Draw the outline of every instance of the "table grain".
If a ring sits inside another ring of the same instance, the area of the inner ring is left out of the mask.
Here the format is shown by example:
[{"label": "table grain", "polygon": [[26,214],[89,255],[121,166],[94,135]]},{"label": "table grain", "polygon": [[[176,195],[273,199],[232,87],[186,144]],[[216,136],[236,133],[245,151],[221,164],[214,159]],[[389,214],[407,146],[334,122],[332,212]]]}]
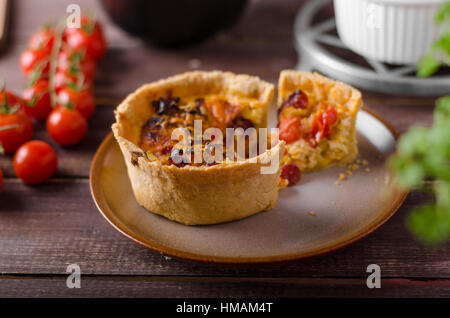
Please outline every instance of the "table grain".
[{"label": "table grain", "polygon": [[[0,297],[24,296],[29,297],[232,297],[321,297],[435,297],[450,296],[450,260],[448,247],[433,248],[424,246],[415,240],[405,228],[405,218],[411,209],[429,199],[424,193],[412,191],[398,212],[382,227],[357,243],[327,255],[285,263],[258,265],[227,265],[199,263],[171,258],[137,245],[120,235],[99,214],[90,195],[88,174],[93,155],[102,140],[110,131],[114,107],[130,92],[143,83],[187,71],[200,63],[202,69],[218,69],[257,75],[275,84],[280,70],[295,67],[298,58],[294,48],[292,26],[295,15],[304,2],[299,0],[267,0],[251,1],[241,20],[231,29],[195,46],[176,50],[160,50],[122,31],[111,23],[96,1],[78,0],[83,12],[94,12],[104,26],[109,48],[106,56],[99,64],[95,84],[97,110],[89,122],[88,136],[74,148],[63,148],[50,141],[41,122],[36,125],[34,138],[45,140],[54,146],[59,156],[59,170],[53,178],[40,186],[27,186],[15,177],[10,156],[0,157],[0,164],[5,176],[3,189],[0,195]],[[9,89],[20,93],[27,82],[19,70],[18,59],[30,34],[47,21],[61,17],[70,1],[14,0],[12,4],[10,38],[6,49],[0,53],[0,74],[5,80]],[[363,92],[365,106],[389,120],[401,134],[414,125],[431,125],[435,98],[408,97],[408,92],[401,96],[385,95],[369,92]],[[68,289],[66,285],[66,266],[73,263],[80,265],[82,276],[82,289]],[[380,265],[382,272],[382,289],[370,289],[366,288],[367,266],[373,263]]]}]

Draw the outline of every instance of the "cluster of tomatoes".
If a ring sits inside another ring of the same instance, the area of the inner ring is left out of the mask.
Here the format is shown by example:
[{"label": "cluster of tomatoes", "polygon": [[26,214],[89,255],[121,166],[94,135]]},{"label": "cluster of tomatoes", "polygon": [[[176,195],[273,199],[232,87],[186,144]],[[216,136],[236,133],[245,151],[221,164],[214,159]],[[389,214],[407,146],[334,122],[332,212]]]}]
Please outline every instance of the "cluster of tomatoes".
[{"label": "cluster of tomatoes", "polygon": [[[9,154],[14,154],[14,170],[17,176],[25,182],[31,184],[43,182],[53,175],[57,168],[57,157],[53,148],[45,142],[39,141],[29,141],[33,134],[33,124],[32,119],[39,121],[46,121],[46,129],[51,138],[57,143],[63,146],[71,146],[77,144],[85,137],[88,127],[88,120],[92,115],[95,109],[95,100],[92,93],[93,81],[96,70],[96,63],[102,58],[106,51],[106,43],[100,24],[86,16],[81,16],[80,28],[65,28],[54,25],[46,27],[33,34],[29,39],[28,48],[20,55],[20,67],[29,80],[29,84],[20,97],[2,87],[0,91],[0,151]],[[0,190],[2,182],[2,173],[0,169]]]}]

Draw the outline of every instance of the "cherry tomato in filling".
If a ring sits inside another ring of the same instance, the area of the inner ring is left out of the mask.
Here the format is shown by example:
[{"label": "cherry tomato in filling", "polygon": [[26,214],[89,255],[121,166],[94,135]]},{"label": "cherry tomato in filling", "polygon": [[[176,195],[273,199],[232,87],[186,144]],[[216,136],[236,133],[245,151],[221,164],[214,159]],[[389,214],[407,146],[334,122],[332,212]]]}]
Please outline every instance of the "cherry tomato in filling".
[{"label": "cherry tomato in filling", "polygon": [[50,113],[46,123],[47,130],[52,139],[64,146],[71,146],[77,144],[83,139],[87,132],[88,126],[86,118],[75,109],[71,109],[59,106]]},{"label": "cherry tomato in filling", "polygon": [[297,117],[290,117],[280,122],[279,129],[279,138],[289,144],[300,139],[302,137],[301,118]]},{"label": "cherry tomato in filling", "polygon": [[313,120],[311,133],[314,139],[318,142],[324,138],[330,138],[330,129],[332,125],[336,123],[337,119],[337,112],[334,107],[330,105],[326,106],[327,105],[322,105],[323,109],[320,110],[316,115]]},{"label": "cherry tomato in filling", "polygon": [[45,181],[53,175],[57,169],[58,162],[56,153],[50,145],[42,141],[30,141],[24,144],[19,148],[14,157],[14,170],[18,178],[19,178],[26,183],[31,184],[37,184]]},{"label": "cherry tomato in filling", "polygon": [[281,167],[281,178],[289,180],[288,181],[288,186],[292,186],[296,184],[300,181],[301,177],[301,172],[299,168],[295,165],[291,164],[286,164]]},{"label": "cherry tomato in filling", "polygon": [[27,114],[34,118],[38,120],[45,120],[52,109],[48,81],[43,79],[40,79],[34,84],[23,91],[22,96],[23,100],[25,101],[25,105],[24,109]]},{"label": "cherry tomato in filling", "polygon": [[[235,117],[232,122],[233,128],[238,129],[236,128],[241,128],[245,131],[246,130],[249,128],[254,128],[255,126],[252,121],[243,117],[239,116]],[[214,134],[213,137],[215,138]],[[213,138],[212,140],[214,140]]]},{"label": "cherry tomato in filling", "polygon": [[306,94],[304,92],[300,90],[296,90],[288,96],[285,100],[283,104],[283,106],[292,106],[295,108],[305,109],[307,107],[308,103],[308,98]]}]

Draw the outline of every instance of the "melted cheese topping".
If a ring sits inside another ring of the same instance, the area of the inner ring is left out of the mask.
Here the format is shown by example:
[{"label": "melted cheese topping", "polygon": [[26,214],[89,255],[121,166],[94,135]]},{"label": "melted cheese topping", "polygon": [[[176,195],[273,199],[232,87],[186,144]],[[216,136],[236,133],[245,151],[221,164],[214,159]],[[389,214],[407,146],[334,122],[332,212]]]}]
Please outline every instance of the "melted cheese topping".
[{"label": "melted cheese topping", "polygon": [[[225,136],[226,128],[243,128],[244,130],[250,127],[260,128],[262,110],[258,108],[259,103],[257,99],[233,96],[211,95],[205,96],[196,96],[180,99],[181,98],[163,99],[155,100],[150,102],[151,106],[155,109],[153,114],[142,128],[141,133],[141,140],[139,146],[156,159],[158,159],[164,164],[173,164],[174,147],[178,142],[178,140],[172,140],[172,134],[176,128],[187,128],[192,139],[194,135],[194,120],[202,120],[202,133],[209,128],[219,128],[222,132],[224,138],[223,143],[225,148]],[[202,148],[203,152],[208,145],[213,142],[203,141]],[[193,155],[193,149],[185,149],[183,151],[187,151]],[[194,164],[192,159],[190,165],[200,165]],[[176,164],[181,167],[186,164]]]}]

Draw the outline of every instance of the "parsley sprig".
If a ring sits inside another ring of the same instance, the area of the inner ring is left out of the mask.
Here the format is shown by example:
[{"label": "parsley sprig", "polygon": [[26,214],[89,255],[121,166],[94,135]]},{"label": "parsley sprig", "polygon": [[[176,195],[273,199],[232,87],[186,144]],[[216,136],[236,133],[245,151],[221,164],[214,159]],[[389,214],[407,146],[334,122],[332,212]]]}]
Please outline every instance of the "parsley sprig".
[{"label": "parsley sprig", "polygon": [[[399,142],[397,152],[390,158],[389,162],[396,175],[397,182],[400,187],[430,191],[434,194],[434,201],[415,208],[407,218],[407,225],[410,231],[425,243],[438,244],[447,241],[450,237],[450,94],[437,100],[434,112],[434,124],[429,128],[415,127],[402,136]],[[441,5],[434,17],[435,23],[441,27],[440,35],[435,41],[427,53],[419,62],[417,66],[417,77],[428,77],[435,73],[442,66],[450,66],[450,0]]]},{"label": "parsley sprig", "polygon": [[434,194],[435,198],[434,202],[428,203],[413,210],[407,219],[407,225],[411,232],[424,242],[434,244],[441,243],[450,238],[450,95],[438,99],[434,113],[434,123],[430,128],[414,127],[399,139],[397,152],[390,159],[390,165],[395,171],[397,182],[401,187],[414,189],[431,190]]},{"label": "parsley sprig", "polygon": [[441,29],[440,36],[435,41],[427,53],[422,57],[417,66],[417,76],[422,77],[427,77],[435,73],[442,66],[450,66],[450,2],[445,2],[439,8],[434,17],[434,21]]}]

